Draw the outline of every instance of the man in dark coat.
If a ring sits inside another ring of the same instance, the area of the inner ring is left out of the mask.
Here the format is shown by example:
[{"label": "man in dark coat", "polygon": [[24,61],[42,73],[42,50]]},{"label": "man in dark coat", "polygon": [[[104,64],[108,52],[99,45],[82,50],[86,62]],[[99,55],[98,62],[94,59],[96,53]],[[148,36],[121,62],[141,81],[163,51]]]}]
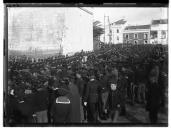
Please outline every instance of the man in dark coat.
[{"label": "man in dark coat", "polygon": [[159,68],[158,66],[154,65],[150,70],[149,79],[147,85],[147,91],[146,95],[147,101],[146,110],[149,111],[149,116],[151,124],[152,123],[157,123],[158,119],[158,113],[160,106],[161,101],[162,91],[161,87],[158,82]]},{"label": "man in dark coat", "polygon": [[101,119],[106,119],[107,117],[107,113],[105,113],[105,108],[107,100],[109,90],[107,85],[108,81],[107,83],[108,79],[108,76],[104,74],[103,75],[101,74],[100,80],[101,86],[101,90],[102,88],[101,93],[101,102],[99,106],[100,106],[100,115],[99,115]]},{"label": "man in dark coat", "polygon": [[70,97],[72,97],[69,95],[71,95],[69,90],[68,83],[66,81],[62,80],[61,80],[58,87],[56,88],[54,88],[55,94],[55,99],[52,104],[51,111],[52,120],[54,120],[51,122],[56,123],[67,123],[71,122],[71,115],[72,109],[72,105]]},{"label": "man in dark coat", "polygon": [[116,122],[118,117],[119,112],[121,104],[121,99],[122,101],[121,97],[120,88],[121,84],[120,86],[121,82],[118,79],[118,70],[116,69],[114,69],[113,72],[110,77],[108,83],[108,85],[110,89],[109,88],[109,93],[107,101],[106,106],[107,111],[111,119],[111,121],[112,121]]},{"label": "man in dark coat", "polygon": [[121,103],[120,101],[121,104],[121,108],[120,115],[125,115],[126,113],[126,99],[127,89],[128,83],[127,76],[126,76],[124,68],[122,68],[121,72],[119,74],[119,80],[118,78],[119,84],[118,89],[119,89],[121,97],[120,96],[121,100],[120,99]]},{"label": "man in dark coat", "polygon": [[89,79],[87,75],[86,74],[83,78],[84,82],[83,81],[84,85],[83,93],[82,100],[83,111],[84,119],[82,120],[87,120],[87,105],[84,105],[84,100],[86,99],[84,99],[86,92],[87,85],[89,81]]},{"label": "man in dark coat", "polygon": [[146,79],[145,67],[143,65],[139,65],[141,66],[138,66],[136,73],[136,84],[135,82],[137,89],[136,93],[137,91],[136,95],[137,93],[137,99],[136,99],[138,103],[145,103],[145,84],[146,82],[145,83]]},{"label": "man in dark coat", "polygon": [[32,107],[36,110],[33,110],[37,113],[35,113],[37,117],[37,123],[48,123],[48,117],[47,113],[48,115],[47,111],[49,103],[48,98],[49,97],[48,91],[49,90],[42,88],[38,90],[34,95],[29,98],[31,98],[34,100],[29,103],[33,105]]},{"label": "man in dark coat", "polygon": [[14,89],[10,90],[14,92],[13,93],[9,95],[9,103],[8,101],[9,105],[8,103],[9,107],[9,113],[10,111],[9,117],[12,117],[14,122],[12,123],[16,123],[20,125],[27,123],[27,124],[29,123],[33,123],[32,117],[33,113],[34,113],[32,109],[32,105],[28,103],[28,101],[26,97],[25,98],[21,98],[17,97],[17,95]]},{"label": "man in dark coat", "polygon": [[87,86],[84,100],[84,104],[87,105],[88,111],[88,122],[90,122],[97,123],[98,121],[98,105],[99,99],[101,92],[100,84],[95,78],[95,77],[93,70],[90,77],[90,81],[89,81]]},{"label": "man in dark coat", "polygon": [[76,85],[78,89],[80,96],[81,98],[83,94],[84,85],[81,74],[77,73],[76,74],[76,78],[74,82]]},{"label": "man in dark coat", "polygon": [[70,74],[69,91],[70,89],[71,94],[70,96],[72,97],[70,97],[72,104],[71,118],[71,122],[74,123],[80,123],[81,121],[81,117],[80,108],[81,102],[79,93],[78,86],[77,87],[74,83],[74,78],[75,77],[71,76],[73,74]]},{"label": "man in dark coat", "polygon": [[18,109],[18,104],[17,99],[14,94],[14,89],[10,90],[10,94],[9,92],[7,99],[8,97],[6,106],[7,112],[6,110],[7,116],[7,121],[10,126],[15,126],[16,123],[21,123],[22,116],[19,110]]}]

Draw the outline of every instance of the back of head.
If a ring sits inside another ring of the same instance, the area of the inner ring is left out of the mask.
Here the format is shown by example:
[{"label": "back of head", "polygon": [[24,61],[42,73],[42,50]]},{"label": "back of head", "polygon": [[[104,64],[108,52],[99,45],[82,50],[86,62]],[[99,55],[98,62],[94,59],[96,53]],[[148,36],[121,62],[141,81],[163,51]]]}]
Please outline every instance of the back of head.
[{"label": "back of head", "polygon": [[159,76],[159,66],[158,65],[155,65],[151,68],[150,72],[150,76],[154,76],[155,77]]},{"label": "back of head", "polygon": [[112,71],[112,72],[110,76],[111,81],[115,83],[117,82],[118,78],[118,71],[115,67]]},{"label": "back of head", "polygon": [[112,75],[116,76],[117,78],[118,76],[118,71],[115,67],[113,70],[112,68]]},{"label": "back of head", "polygon": [[157,65],[152,65],[150,70],[149,73],[149,80],[152,82],[158,82],[159,74],[159,66]]}]

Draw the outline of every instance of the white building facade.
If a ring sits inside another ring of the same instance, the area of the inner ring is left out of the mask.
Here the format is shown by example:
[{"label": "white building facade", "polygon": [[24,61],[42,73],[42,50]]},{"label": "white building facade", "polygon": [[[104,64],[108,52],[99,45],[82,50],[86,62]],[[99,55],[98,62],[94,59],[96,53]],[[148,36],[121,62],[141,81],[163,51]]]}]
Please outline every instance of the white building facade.
[{"label": "white building facade", "polygon": [[127,25],[125,20],[124,19],[120,19],[122,20],[117,21],[112,24],[112,44],[124,43],[123,42],[123,33],[126,26]]},{"label": "white building facade", "polygon": [[109,43],[114,44],[123,43],[123,32],[127,24],[127,23],[124,19],[120,19],[122,20],[119,20],[115,22],[109,24],[105,26],[105,34],[102,35],[100,39],[102,40],[100,41],[107,43],[107,44]]},{"label": "white building facade", "polygon": [[152,44],[168,44],[168,21],[166,19],[162,19],[160,20],[153,20],[151,24],[151,28],[150,37],[151,38],[150,41]]},{"label": "white building facade", "polygon": [[70,7],[68,8],[61,7],[57,8],[40,7],[40,8],[29,7],[25,8],[14,8],[10,7],[12,8],[8,8],[8,50],[25,51],[29,51],[31,52],[36,50],[44,52],[52,50],[57,52],[61,51],[65,54],[73,53],[78,52],[82,50],[89,51],[93,50],[93,13],[87,8]]}]

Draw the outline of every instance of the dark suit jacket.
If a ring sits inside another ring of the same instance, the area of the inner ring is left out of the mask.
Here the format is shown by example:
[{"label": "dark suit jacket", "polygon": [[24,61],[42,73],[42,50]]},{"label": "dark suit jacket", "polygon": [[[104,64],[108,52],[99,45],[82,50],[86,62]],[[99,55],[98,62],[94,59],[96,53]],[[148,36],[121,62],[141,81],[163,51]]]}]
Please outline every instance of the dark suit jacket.
[{"label": "dark suit jacket", "polygon": [[152,84],[148,82],[147,87],[147,91],[146,96],[147,102],[146,109],[150,111],[151,110],[155,110],[153,109],[158,110],[159,109],[161,101],[162,91],[162,90],[159,84],[155,83],[157,84]]},{"label": "dark suit jacket", "polygon": [[97,103],[99,100],[99,96],[101,92],[99,91],[101,91],[100,84],[98,81],[94,80],[95,81],[89,81],[86,88],[86,91],[84,99],[86,99],[83,101],[87,101],[89,103]]}]

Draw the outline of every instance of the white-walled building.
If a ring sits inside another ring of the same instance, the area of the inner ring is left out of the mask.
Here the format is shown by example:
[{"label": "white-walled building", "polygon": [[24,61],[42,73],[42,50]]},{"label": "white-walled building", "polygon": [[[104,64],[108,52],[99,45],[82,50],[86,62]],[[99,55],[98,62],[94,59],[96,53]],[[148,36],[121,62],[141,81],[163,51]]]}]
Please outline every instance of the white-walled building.
[{"label": "white-walled building", "polygon": [[113,23],[112,24],[112,43],[114,44],[123,43],[123,32],[127,24],[125,23],[128,22],[123,19],[122,19],[117,21]]},{"label": "white-walled building", "polygon": [[93,50],[93,14],[88,8],[70,7],[67,8],[61,7],[52,8],[44,7],[35,8],[37,7],[18,8],[14,8],[10,7],[12,8],[8,8],[8,46],[9,50],[25,51],[29,51],[31,52],[36,50],[45,52],[50,50],[58,52],[63,51],[63,54],[69,54],[81,51],[81,50],[88,51]]},{"label": "white-walled building", "polygon": [[[108,24],[107,23],[110,23],[108,22],[106,20],[107,24],[106,22],[105,29],[105,34],[104,34],[102,35],[100,39],[101,39],[102,42],[115,44],[122,43],[123,43],[123,32],[127,24],[127,21],[123,20],[125,19],[120,19],[122,20],[119,20],[115,22]],[[105,37],[103,36],[105,35]],[[105,38],[105,40],[103,39]]]},{"label": "white-walled building", "polygon": [[88,9],[82,8],[67,8],[66,17],[66,24],[67,28],[65,41],[63,44],[63,50],[64,54],[65,54],[73,52],[78,52],[82,50],[87,51],[93,50],[93,13],[91,13]]},{"label": "white-walled building", "polygon": [[151,28],[150,37],[151,38],[150,41],[152,44],[157,44],[155,43],[160,44],[168,44],[168,20],[166,19],[162,19],[158,20],[153,20],[151,24]]}]

